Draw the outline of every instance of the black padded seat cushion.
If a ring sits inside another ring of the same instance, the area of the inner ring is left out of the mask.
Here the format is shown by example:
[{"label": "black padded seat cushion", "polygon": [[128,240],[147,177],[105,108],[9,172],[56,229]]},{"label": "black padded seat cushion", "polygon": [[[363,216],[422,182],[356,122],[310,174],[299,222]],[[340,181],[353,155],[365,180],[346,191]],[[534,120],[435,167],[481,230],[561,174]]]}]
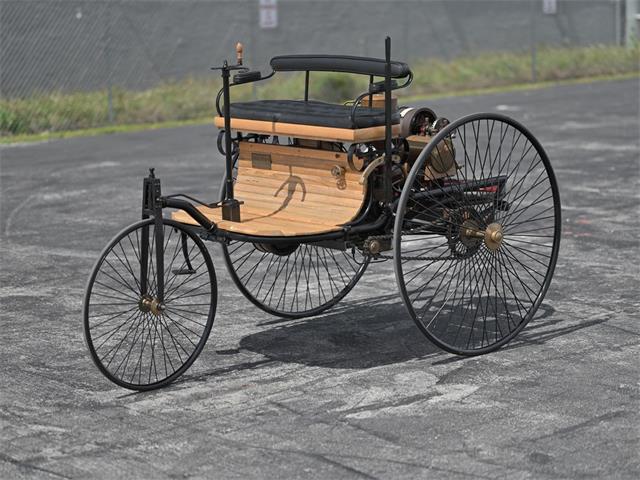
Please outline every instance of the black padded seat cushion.
[{"label": "black padded seat cushion", "polygon": [[[315,101],[289,100],[261,100],[229,104],[232,118],[310,125],[349,129],[381,126],[385,124],[384,109],[358,108],[355,117],[355,126],[351,121],[350,115],[352,107]],[[398,113],[393,113],[392,118],[392,123],[397,124],[400,118]]]}]

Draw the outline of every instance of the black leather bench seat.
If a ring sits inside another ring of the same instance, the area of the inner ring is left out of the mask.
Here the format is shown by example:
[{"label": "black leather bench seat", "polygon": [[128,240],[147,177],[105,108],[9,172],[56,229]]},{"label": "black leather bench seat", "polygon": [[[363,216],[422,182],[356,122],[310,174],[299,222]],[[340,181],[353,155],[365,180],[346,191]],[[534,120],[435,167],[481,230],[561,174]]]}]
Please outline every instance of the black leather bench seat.
[{"label": "black leather bench seat", "polygon": [[[358,108],[355,117],[355,125],[350,119],[351,106],[331,104],[317,101],[287,100],[261,100],[257,101],[234,103],[230,104],[230,112],[232,118],[299,124],[349,129],[382,126],[386,123],[383,109]],[[392,117],[392,123],[399,124],[399,113],[394,113]]]}]

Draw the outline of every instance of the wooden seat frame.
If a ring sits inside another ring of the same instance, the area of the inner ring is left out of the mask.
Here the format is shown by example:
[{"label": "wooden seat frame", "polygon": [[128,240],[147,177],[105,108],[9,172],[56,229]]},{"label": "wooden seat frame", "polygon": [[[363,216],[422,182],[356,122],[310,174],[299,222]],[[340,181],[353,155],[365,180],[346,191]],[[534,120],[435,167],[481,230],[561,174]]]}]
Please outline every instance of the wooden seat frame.
[{"label": "wooden seat frame", "polygon": [[[356,143],[372,141],[379,141],[385,139],[385,126],[379,126],[355,129],[337,128],[300,124],[231,118],[231,129],[237,131],[245,133],[255,133],[267,135],[274,135],[308,139]],[[219,116],[214,119],[214,125],[222,130],[224,127],[224,118]],[[392,125],[392,135],[397,136],[400,132],[400,125]]]},{"label": "wooden seat frame", "polygon": [[[258,72],[249,72],[242,64],[242,47],[237,48],[237,65],[230,65],[226,62],[220,67],[223,85],[215,101],[219,116],[213,121],[222,132],[223,145],[219,146],[226,159],[224,199],[214,204],[206,204],[184,194],[161,197],[159,182],[151,173],[145,184],[143,214],[156,215],[161,208],[175,208],[171,218],[182,223],[201,227],[208,238],[254,242],[268,241],[273,243],[339,240],[346,241],[351,237],[390,228],[391,204],[394,199],[391,180],[393,139],[400,134],[400,125],[392,125],[392,90],[405,87],[411,83],[412,73],[406,65],[390,61],[390,40],[387,36],[385,44],[385,60],[349,57],[313,59],[304,58],[272,64],[273,72],[265,77]],[[335,71],[368,75],[371,81],[368,91],[358,96],[351,109],[352,117],[366,96],[372,108],[373,94],[384,92],[384,125],[364,128],[337,128],[315,125],[232,118],[230,112],[230,87],[243,83],[264,80],[273,76],[278,69],[287,71],[300,65],[307,65],[304,101],[308,100],[310,71]],[[276,145],[263,143],[265,136],[352,144],[374,142],[384,145],[384,150],[374,193],[368,194],[368,179],[363,180],[361,172],[352,170],[344,146],[338,151],[289,145]],[[404,85],[392,84],[392,78],[406,78]],[[382,74],[385,82],[374,83],[374,77]],[[237,159],[237,178],[233,178],[234,166]],[[235,75],[232,84],[230,80],[232,71],[242,72]],[[177,198],[181,196],[201,205]],[[239,132],[232,141],[232,131]],[[223,98],[223,110],[219,107]],[[371,208],[375,202],[379,207]]]},{"label": "wooden seat frame", "polygon": [[[357,217],[367,198],[367,182],[360,183],[360,172],[350,170],[346,153],[250,142],[239,142],[238,171],[235,187],[235,196],[241,203],[241,222],[223,220],[221,208],[198,207],[199,211],[223,230],[257,236],[290,236],[309,235],[337,231]],[[196,221],[184,211],[172,213],[172,218],[182,223],[197,225]]]}]

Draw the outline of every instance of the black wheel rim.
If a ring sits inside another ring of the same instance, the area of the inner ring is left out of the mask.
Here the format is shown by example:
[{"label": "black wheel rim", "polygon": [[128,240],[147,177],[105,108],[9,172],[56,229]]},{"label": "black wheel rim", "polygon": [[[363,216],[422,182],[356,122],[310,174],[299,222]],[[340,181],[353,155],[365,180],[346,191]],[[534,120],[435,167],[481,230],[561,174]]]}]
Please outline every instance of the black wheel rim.
[{"label": "black wheel rim", "polygon": [[249,243],[235,241],[223,246],[224,257],[229,273],[239,289],[254,305],[271,314],[287,318],[300,318],[318,314],[339,302],[355,285],[363,274],[369,262],[369,258],[363,256],[357,251],[332,249],[310,244],[301,244],[292,251],[288,248],[282,252]]},{"label": "black wheel rim", "polygon": [[[442,348],[454,353],[473,355],[495,350],[512,339],[533,317],[549,286],[557,259],[560,235],[560,200],[556,181],[546,153],[532,134],[518,122],[498,114],[474,114],[450,124],[433,139],[412,167],[399,201],[394,229],[394,259],[397,282],[404,302],[412,318],[427,337]],[[432,154],[440,157],[453,152],[459,167],[455,172],[441,178],[424,174]]]},{"label": "black wheel rim", "polygon": [[[164,244],[165,285],[164,308],[160,310],[152,306],[157,294],[156,249],[154,219],[139,222],[125,229],[114,238],[102,253],[91,274],[86,292],[84,306],[84,331],[87,344],[93,360],[105,376],[122,387],[140,390],[158,388],[171,382],[185,372],[202,350],[212,327],[217,300],[215,272],[207,249],[199,238],[177,222],[163,220]],[[150,233],[146,268],[148,283],[146,291],[142,292],[142,240],[145,229]],[[188,261],[183,253],[188,252]]]}]

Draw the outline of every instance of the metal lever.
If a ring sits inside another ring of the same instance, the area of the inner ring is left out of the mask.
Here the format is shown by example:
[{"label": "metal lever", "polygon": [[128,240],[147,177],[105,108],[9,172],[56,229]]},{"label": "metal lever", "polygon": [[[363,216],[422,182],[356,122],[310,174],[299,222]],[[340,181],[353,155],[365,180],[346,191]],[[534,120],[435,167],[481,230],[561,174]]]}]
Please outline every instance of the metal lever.
[{"label": "metal lever", "polygon": [[369,163],[361,175],[359,181],[359,185],[364,185],[369,175],[380,165],[384,164],[385,160],[385,156],[380,156],[376,158],[370,163]]}]

